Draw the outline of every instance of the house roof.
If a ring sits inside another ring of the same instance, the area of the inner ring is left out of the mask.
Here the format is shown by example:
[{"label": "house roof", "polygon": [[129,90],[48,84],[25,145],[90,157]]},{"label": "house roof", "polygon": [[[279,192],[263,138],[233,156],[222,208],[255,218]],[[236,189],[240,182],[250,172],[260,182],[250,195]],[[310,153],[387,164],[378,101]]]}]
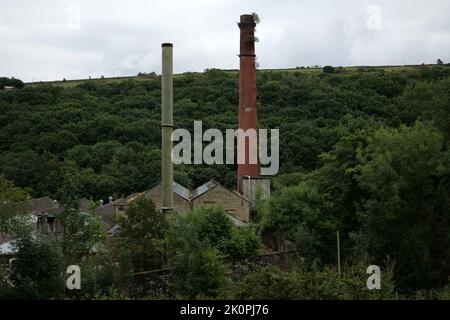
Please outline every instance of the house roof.
[{"label": "house roof", "polygon": [[173,182],[173,186],[172,189],[174,193],[186,200],[189,201],[191,197],[191,191],[183,186],[175,182]]},{"label": "house roof", "polygon": [[232,222],[232,223],[238,227],[241,227],[246,225],[247,223],[234,215],[228,212],[226,212],[226,213],[228,217]]},{"label": "house roof", "polygon": [[90,200],[89,200],[86,198],[82,198],[80,201],[79,206],[79,210],[83,212],[87,212],[89,210],[89,206]]},{"label": "house roof", "polygon": [[196,198],[209,191],[218,185],[219,183],[213,180],[211,180],[206,183],[193,190],[192,194],[191,199],[192,200]]},{"label": "house roof", "polygon": [[114,203],[116,202],[112,201],[114,202],[109,202],[101,206],[97,207],[96,212],[100,217],[102,221],[104,229],[108,229],[111,226],[115,224],[115,212]]},{"label": "house roof", "polygon": [[56,214],[62,211],[63,210],[61,206],[56,201],[51,198],[47,196],[48,197],[43,197],[35,199],[32,199],[31,204],[32,208],[32,212],[36,214],[43,213]]}]

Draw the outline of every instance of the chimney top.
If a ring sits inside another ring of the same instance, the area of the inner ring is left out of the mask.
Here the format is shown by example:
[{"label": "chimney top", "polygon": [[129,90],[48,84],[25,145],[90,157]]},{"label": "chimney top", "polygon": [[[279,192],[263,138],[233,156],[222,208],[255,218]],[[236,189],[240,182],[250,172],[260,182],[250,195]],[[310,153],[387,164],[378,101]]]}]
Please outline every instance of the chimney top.
[{"label": "chimney top", "polygon": [[162,47],[173,47],[173,44],[171,43],[162,43]]},{"label": "chimney top", "polygon": [[254,16],[251,14],[245,14],[240,16],[240,20],[239,27],[244,26],[256,26],[256,24],[254,20]]}]

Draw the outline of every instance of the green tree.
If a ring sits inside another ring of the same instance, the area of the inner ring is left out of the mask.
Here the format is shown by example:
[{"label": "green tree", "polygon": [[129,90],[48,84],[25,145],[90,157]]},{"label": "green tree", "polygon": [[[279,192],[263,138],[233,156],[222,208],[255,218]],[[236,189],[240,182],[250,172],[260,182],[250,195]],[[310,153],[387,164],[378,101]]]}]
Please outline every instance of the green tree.
[{"label": "green tree", "polygon": [[336,71],[334,67],[328,65],[324,67],[323,68],[323,72],[326,73],[333,74],[331,73],[336,73]]},{"label": "green tree", "polygon": [[450,173],[448,163],[449,153],[444,147],[444,138],[435,128],[417,122],[414,126],[408,127],[403,125],[398,129],[380,129],[370,137],[368,147],[357,151],[360,164],[356,168],[358,184],[367,192],[361,203],[359,214],[362,224],[358,242],[365,245],[368,253],[379,259],[389,255],[396,262],[395,271],[400,287],[419,288],[445,283],[450,263],[450,239],[448,231],[450,227],[450,185],[449,181]]},{"label": "green tree", "polygon": [[187,214],[187,222],[193,226],[199,239],[208,243],[212,246],[216,246],[221,241],[230,239],[233,226],[231,220],[226,215],[223,209],[219,207],[198,207]]},{"label": "green tree", "polygon": [[22,299],[59,299],[63,298],[65,285],[64,272],[64,259],[60,245],[53,237],[43,234],[38,234],[36,237],[32,236],[25,236],[17,240],[15,247],[17,251],[15,258],[11,265],[11,273],[9,277],[14,289],[15,298]]},{"label": "green tree", "polygon": [[[201,208],[194,212],[189,212],[186,218],[178,215],[171,217],[168,238],[171,255],[171,260],[174,273],[174,282],[177,293],[188,298],[194,298],[198,296],[214,297],[218,295],[225,283],[226,268],[220,256],[220,252],[211,246],[218,243],[210,243],[211,239],[226,239],[221,232],[214,232],[218,229],[202,215],[202,213],[209,214],[216,218],[214,221],[228,225],[226,222],[219,217],[220,209],[216,208],[205,209]],[[211,234],[207,226],[213,226]]]},{"label": "green tree", "polygon": [[330,202],[325,196],[320,194],[312,185],[302,181],[298,186],[288,187],[273,195],[262,208],[263,212],[263,216],[262,223],[265,228],[271,228],[275,230],[277,234],[285,239],[293,242],[304,257],[311,261],[316,258],[320,258],[327,262],[334,256],[334,243],[336,227],[336,219],[331,215]]},{"label": "green tree", "polygon": [[246,257],[258,254],[261,244],[261,239],[259,233],[254,226],[250,225],[249,226],[233,227],[230,238],[221,240],[217,243],[217,247],[223,254],[235,257]]},{"label": "green tree", "polygon": [[137,199],[130,203],[125,212],[124,216],[120,217],[121,236],[131,248],[133,264],[136,271],[148,270],[152,268],[157,268],[162,266],[165,262],[165,258],[166,252],[164,239],[168,226],[166,218],[162,212],[156,209],[152,200],[144,196],[137,197]]},{"label": "green tree", "polygon": [[0,176],[0,233],[4,232],[5,233],[14,232],[23,225],[19,224],[24,220],[17,218],[21,216],[26,219],[26,214],[28,214],[31,206],[29,194],[24,190],[15,186],[13,183]]}]

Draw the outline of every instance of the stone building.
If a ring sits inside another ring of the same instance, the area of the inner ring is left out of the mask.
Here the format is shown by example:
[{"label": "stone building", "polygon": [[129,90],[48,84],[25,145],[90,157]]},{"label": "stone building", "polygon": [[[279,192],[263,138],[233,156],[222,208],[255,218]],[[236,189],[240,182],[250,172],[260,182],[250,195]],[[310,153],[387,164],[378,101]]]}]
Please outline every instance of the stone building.
[{"label": "stone building", "polygon": [[[174,197],[174,208],[178,213],[182,214],[194,208],[199,207],[221,206],[229,214],[230,218],[235,224],[239,225],[250,221],[250,204],[248,199],[236,192],[231,191],[214,180],[213,179],[192,191],[174,181],[172,190]],[[134,194],[114,202],[115,214],[116,219],[125,212],[126,206],[140,196],[149,197],[155,204],[159,210],[162,204],[162,188],[160,184],[145,192]]]},{"label": "stone building", "polygon": [[248,199],[236,192],[231,191],[223,186],[219,183],[213,180],[212,180],[192,191],[191,199],[191,207],[193,208],[202,206],[206,207],[211,206],[221,206],[229,214],[245,222],[250,222],[250,204]]}]

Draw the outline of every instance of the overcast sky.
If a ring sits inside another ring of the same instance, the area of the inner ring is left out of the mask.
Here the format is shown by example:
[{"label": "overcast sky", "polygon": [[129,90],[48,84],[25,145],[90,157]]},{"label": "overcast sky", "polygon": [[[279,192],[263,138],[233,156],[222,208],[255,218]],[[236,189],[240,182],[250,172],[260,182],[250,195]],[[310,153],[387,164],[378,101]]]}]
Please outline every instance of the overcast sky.
[{"label": "overcast sky", "polygon": [[105,76],[135,75],[139,72],[160,72],[161,42],[174,42],[174,67],[176,73],[188,71],[202,71],[206,68],[238,68],[239,30],[236,24],[241,14],[256,12],[262,21],[257,27],[257,36],[260,40],[256,48],[260,68],[283,68],[313,65],[377,65],[434,63],[439,58],[450,63],[450,1],[446,0],[316,0],[312,1],[300,0],[271,1],[265,0],[120,0],[0,0],[0,76],[16,77],[26,81],[72,79]]}]

